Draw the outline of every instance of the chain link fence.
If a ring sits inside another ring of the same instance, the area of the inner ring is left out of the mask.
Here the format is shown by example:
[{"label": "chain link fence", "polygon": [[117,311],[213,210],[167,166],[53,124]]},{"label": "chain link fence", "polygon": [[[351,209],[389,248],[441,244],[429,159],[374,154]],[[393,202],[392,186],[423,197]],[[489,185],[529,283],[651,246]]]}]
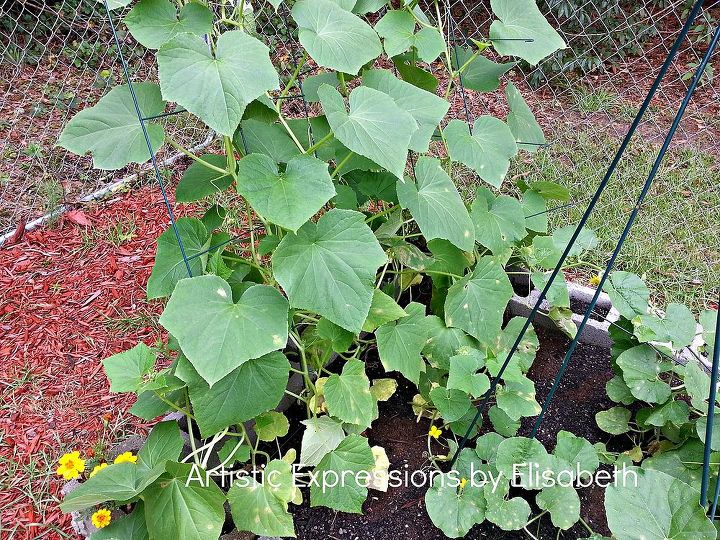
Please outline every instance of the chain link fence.
[{"label": "chain link fence", "polygon": [[[509,73],[545,129],[549,146],[518,157],[511,172],[512,179],[558,181],[570,188],[571,200],[551,215],[555,226],[576,223],[633,118],[685,18],[690,3],[686,0],[537,0],[541,10],[569,45],[536,67],[518,66]],[[64,203],[73,203],[122,179],[148,171],[138,165],[110,173],[92,170],[90,158],[79,158],[54,145],[63,126],[78,110],[95,103],[110,87],[123,82],[104,4],[85,0],[5,2],[0,9],[0,187],[0,234],[10,232]],[[720,67],[717,57],[708,70],[678,133],[672,151],[619,262],[620,268],[645,274],[655,294],[663,300],[686,300],[696,309],[712,304],[720,277],[720,195],[717,187],[720,173],[720,86],[715,76]],[[619,171],[590,224],[598,232],[599,244],[586,263],[601,266],[612,248],[685,91],[686,85],[720,19],[720,1],[709,1],[673,65]],[[266,0],[252,0],[257,32],[269,37],[276,62],[287,74],[293,70],[295,46],[288,0],[276,12]],[[440,0],[448,36],[459,46],[486,35],[493,18],[489,0]],[[507,108],[502,89],[484,94],[468,90],[453,93],[452,115],[471,121],[483,114],[505,115]],[[114,15],[134,82],[157,79],[152,56],[123,30],[121,10]],[[208,145],[210,134],[187,113],[164,118],[169,135],[189,146]],[[171,172],[177,158],[164,149],[157,158]],[[290,116],[307,113],[301,100],[287,101]],[[457,178],[470,191],[478,180],[470,175]]]}]

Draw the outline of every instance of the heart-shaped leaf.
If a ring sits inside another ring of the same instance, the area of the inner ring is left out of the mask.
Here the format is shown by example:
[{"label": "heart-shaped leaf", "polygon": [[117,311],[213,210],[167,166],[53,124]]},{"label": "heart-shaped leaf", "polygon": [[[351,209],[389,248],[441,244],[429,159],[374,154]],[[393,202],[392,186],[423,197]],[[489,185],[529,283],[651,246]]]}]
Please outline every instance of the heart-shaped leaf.
[{"label": "heart-shaped leaf", "polygon": [[324,386],[324,394],[329,413],[345,422],[365,427],[369,427],[373,419],[374,414],[374,400],[370,391],[370,382],[365,372],[365,364],[357,360],[350,360],[343,366],[342,375],[333,374],[327,380]]},{"label": "heart-shaped leaf", "polygon": [[[117,170],[131,163],[143,164],[150,159],[148,147],[128,85],[114,87],[92,107],[82,110],[71,119],[60,134],[58,145],[78,155],[92,153],[94,168],[106,170]],[[138,83],[133,86],[142,117],[149,117],[163,113],[166,105],[162,99],[159,86],[152,83]],[[164,131],[161,125],[151,122],[145,124],[153,151],[157,152],[164,142]]]},{"label": "heart-shaped leaf", "polygon": [[393,98],[384,93],[365,86],[355,88],[350,95],[348,112],[342,96],[336,89],[328,85],[324,85],[319,88],[318,93],[329,123],[336,138],[350,150],[368,158],[392,173],[398,178],[402,178],[406,164],[408,150],[412,136],[419,129],[412,115],[399,107]]},{"label": "heart-shaped leaf", "polygon": [[236,30],[223,33],[217,40],[214,55],[201,37],[190,34],[179,34],[164,44],[157,53],[160,82],[164,99],[176,102],[197,116],[211,128],[221,134],[232,136],[240,123],[247,105],[268,91],[277,87],[279,83],[277,73],[270,60],[268,47],[243,31]]},{"label": "heart-shaped leaf", "polygon": [[565,42],[547,21],[538,8],[535,0],[491,0],[491,10],[501,20],[492,22],[489,34],[495,48],[499,54],[507,56],[516,56],[525,60],[532,65],[536,65],[540,61],[556,51],[566,47]]},{"label": "heart-shaped leaf", "polygon": [[497,197],[487,188],[479,187],[472,205],[471,215],[473,223],[477,242],[490,249],[493,254],[500,255],[513,243],[523,239],[526,235],[525,219],[522,207],[519,201],[512,197],[501,195]]},{"label": "heart-shaped leaf", "polygon": [[361,19],[330,0],[297,0],[292,9],[292,17],[298,25],[300,42],[310,55],[320,66],[350,74],[356,75],[361,67],[378,57],[383,52],[380,40],[375,31]]},{"label": "heart-shaped leaf", "polygon": [[[247,361],[210,387],[187,361],[185,367],[181,362],[178,367],[178,374],[188,385],[194,415],[202,437],[209,437],[227,427],[250,420],[265,412],[275,408],[282,398],[287,387],[290,364],[286,357],[280,352],[276,351],[261,357]],[[243,392],[238,392],[237,388],[243,388]]]},{"label": "heart-shaped leaf", "polygon": [[329,483],[334,478],[345,479],[341,483],[331,489],[320,485],[311,485],[310,492],[311,506],[325,506],[339,511],[353,513],[361,513],[363,503],[367,496],[367,488],[363,483],[358,481],[361,477],[360,472],[365,471],[370,472],[376,463],[366,438],[352,433],[346,437],[336,448],[325,455],[314,471],[320,479],[327,478]]},{"label": "heart-shaped leaf", "polygon": [[142,45],[148,48],[155,49],[182,32],[203,36],[212,32],[213,24],[213,14],[207,7],[198,2],[190,2],[184,5],[178,14],[175,4],[167,0],[140,0],[127,15],[123,21],[134,38]]},{"label": "heart-shaped leaf", "polygon": [[211,386],[248,360],[256,358],[285,346],[288,336],[288,302],[275,288],[262,285],[254,285],[245,290],[237,303],[233,303],[231,287],[224,280],[216,276],[208,275],[183,280],[178,283],[159,321],[178,341],[183,352],[201,377]]},{"label": "heart-shaped leaf", "polygon": [[388,322],[375,331],[380,359],[386,371],[398,371],[411,381],[418,385],[420,372],[424,370],[424,363],[421,354],[429,336],[429,330],[425,316],[425,306],[414,302],[405,307],[408,316],[401,317],[397,322]]},{"label": "heart-shaped leaf", "polygon": [[250,154],[241,159],[238,164],[238,177],[237,186],[238,192],[246,198],[259,215],[271,222],[293,231],[297,230],[323,207],[335,194],[335,188],[328,172],[327,164],[311,156],[297,156],[290,159],[284,171],[280,172],[277,165],[270,157],[260,154]]},{"label": "heart-shaped leaf", "polygon": [[424,62],[431,63],[444,51],[445,44],[437,28],[424,27],[415,34],[416,21],[412,14],[405,10],[390,10],[375,24],[375,31],[382,37],[386,54],[391,58],[407,51],[412,47],[416,48],[418,58]]},{"label": "heart-shaped leaf", "polygon": [[445,116],[449,108],[449,103],[440,97],[401,80],[395,77],[390,71],[377,69],[365,71],[363,75],[363,85],[380,91],[390,96],[400,108],[412,115],[418,126],[410,141],[410,149],[419,152],[427,152],[431,138],[439,124]]},{"label": "heart-shaped leaf", "polygon": [[495,187],[500,187],[509,167],[510,159],[516,155],[518,150],[514,137],[507,124],[496,118],[486,115],[478,118],[474,122],[472,134],[467,123],[460,120],[452,120],[444,130],[449,154],[454,161],[459,161],[474,170],[482,179]]},{"label": "heart-shaped leaf", "polygon": [[438,238],[445,239],[464,251],[472,251],[475,241],[474,226],[463,201],[451,179],[442,168],[438,159],[424,156],[417,161],[415,168],[417,183],[408,178],[398,182],[396,188],[401,206],[409,210],[426,238],[430,240]]},{"label": "heart-shaped leaf", "polygon": [[146,515],[151,516],[163,516],[163,518],[147,520],[149,535],[154,538],[194,538],[198,540],[212,540],[219,538],[225,519],[225,511],[223,506],[226,498],[224,494],[212,479],[207,483],[193,482],[193,465],[186,463],[168,463],[166,472],[143,493]]},{"label": "heart-shaped leaf", "polygon": [[705,540],[715,540],[717,533],[715,527],[706,515],[706,510],[699,505],[699,492],[690,486],[662,472],[650,469],[641,469],[632,467],[619,478],[626,480],[613,483],[607,487],[605,494],[605,506],[610,530],[616,540],[634,540],[638,538],[649,540],[682,539]]},{"label": "heart-shaped leaf", "polygon": [[445,321],[448,327],[455,327],[460,328],[480,341],[490,340],[500,333],[504,311],[513,293],[512,286],[500,262],[493,257],[485,256],[479,260],[472,274],[458,281],[449,289],[445,305]]},{"label": "heart-shaped leaf", "polygon": [[308,222],[295,233],[286,235],[275,250],[272,261],[275,277],[287,294],[292,307],[312,310],[357,335],[368,315],[373,295],[375,272],[386,261],[386,257],[375,236],[365,222],[365,216],[357,211],[333,209],[323,215],[316,223]]}]

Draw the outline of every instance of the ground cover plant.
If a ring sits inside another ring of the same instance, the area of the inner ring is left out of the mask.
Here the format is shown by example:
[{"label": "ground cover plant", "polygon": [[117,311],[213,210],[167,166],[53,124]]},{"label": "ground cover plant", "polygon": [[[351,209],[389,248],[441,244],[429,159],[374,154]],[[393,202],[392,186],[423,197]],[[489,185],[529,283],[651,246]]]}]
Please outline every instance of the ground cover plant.
[{"label": "ground cover plant", "polygon": [[[509,82],[504,89],[511,113],[504,119],[481,115],[472,125],[448,117],[448,95],[461,83],[478,90],[494,90],[513,63],[497,64],[482,55],[492,46],[498,54],[535,64],[565,45],[530,0],[493,0],[495,17],[488,39],[450,47],[445,36],[440,3],[395,5],[369,0],[297,0],[290,9],[303,52],[290,78],[281,82],[261,35],[255,35],[241,8],[214,14],[202,3],[139,0],[123,19],[134,39],[156,52],[160,82],[113,87],[96,105],[77,114],[62,133],[58,144],[75,153],[90,153],[97,168],[111,170],[148,160],[148,145],[156,151],[166,143],[193,159],[176,188],[177,200],[197,204],[198,217],[180,217],[158,238],[156,259],[147,287],[148,298],[167,300],[159,322],[170,334],[167,344],[151,347],[143,343],[103,361],[113,391],[138,395],[131,412],[149,421],[170,412],[181,412],[190,437],[187,451],[177,421],[159,422],[138,454],[123,453],[111,464],[88,461],[76,451],[62,456],[57,473],[83,482],[65,497],[62,510],[85,512],[99,530],[92,537],[217,538],[226,528],[226,502],[236,528],[261,535],[295,536],[291,507],[304,497],[294,481],[296,463],[309,478],[344,476],[345,483],[326,489],[311,483],[309,504],[358,514],[370,489],[385,489],[390,457],[381,446],[371,448],[363,432],[378,420],[378,403],[391,397],[397,384],[393,377],[368,378],[364,360],[375,349],[386,372],[396,372],[418,387],[413,404],[418,417],[428,418],[428,439],[447,439],[448,455],[430,457],[439,472],[424,501],[431,519],[448,537],[459,537],[486,520],[506,530],[524,530],[535,518],[526,499],[511,494],[509,481],[492,490],[468,483],[472,467],[509,474],[513,464],[525,459],[557,475],[581,467],[590,473],[618,455],[564,431],[551,454],[536,440],[516,436],[520,420],[540,413],[533,382],[527,375],[539,344],[530,330],[493,394],[488,416],[492,429],[459,455],[456,471],[443,469],[472,419],[524,321],[518,317],[504,324],[503,313],[514,292],[508,274],[519,273],[542,285],[570,239],[572,227],[549,230],[545,211],[550,201],[567,199],[567,190],[552,181],[517,182],[518,198],[499,194],[514,155],[536,151],[546,140],[522,94]],[[654,493],[667,504],[644,510],[658,523],[658,538],[693,532],[698,539],[715,537],[690,485],[661,471],[642,469],[642,493]],[[195,115],[221,137],[218,153],[196,156],[171,138],[151,118],[164,114],[170,101]],[[574,487],[542,487],[523,479],[523,484],[560,532],[579,521],[579,500]],[[633,538],[634,517],[621,509],[631,493],[607,490],[610,529],[617,538]],[[301,446],[275,458],[272,443],[288,434],[296,417],[277,408],[287,397],[303,413]],[[573,335],[569,296],[562,277],[551,290],[549,315],[565,333]],[[664,320],[637,308],[645,342],[662,341],[679,308],[669,309]],[[468,208],[451,179],[458,163],[473,170],[482,182]],[[289,118],[283,105],[299,91],[319,108],[310,118]],[[242,238],[234,240],[223,227],[226,215],[245,215]],[[570,266],[598,241],[588,228],[573,248]],[[440,62],[451,82],[436,96],[437,81],[427,66]],[[212,475],[225,468],[247,475],[229,488]],[[239,194],[227,209],[207,200],[228,190]],[[611,280],[615,295],[633,301],[637,291]],[[299,85],[300,72],[310,62],[323,70]],[[148,120],[145,133],[134,107]],[[112,508],[128,514],[113,520]],[[131,2],[116,0],[110,7],[123,7]]]}]

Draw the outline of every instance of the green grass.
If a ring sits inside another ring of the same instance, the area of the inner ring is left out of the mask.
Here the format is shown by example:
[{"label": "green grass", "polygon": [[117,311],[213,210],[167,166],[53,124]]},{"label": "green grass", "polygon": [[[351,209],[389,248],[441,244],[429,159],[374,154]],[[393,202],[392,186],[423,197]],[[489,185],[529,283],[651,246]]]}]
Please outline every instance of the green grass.
[{"label": "green grass", "polygon": [[[717,301],[717,286],[720,280],[720,193],[717,187],[720,170],[720,158],[693,149],[681,148],[669,152],[618,259],[616,268],[634,272],[643,275],[653,294],[654,301],[662,307],[667,302],[683,302],[696,312]],[[532,155],[524,154],[513,164],[509,177],[525,173],[524,181],[546,180],[558,182],[569,188],[576,206],[550,213],[551,223],[554,227],[577,223],[607,169],[620,141],[607,136],[599,136],[590,128],[586,131],[576,129],[552,133],[552,145]],[[585,257],[588,262],[603,266],[613,249],[657,154],[657,146],[638,139],[629,148],[589,222],[598,235],[600,245]]]}]

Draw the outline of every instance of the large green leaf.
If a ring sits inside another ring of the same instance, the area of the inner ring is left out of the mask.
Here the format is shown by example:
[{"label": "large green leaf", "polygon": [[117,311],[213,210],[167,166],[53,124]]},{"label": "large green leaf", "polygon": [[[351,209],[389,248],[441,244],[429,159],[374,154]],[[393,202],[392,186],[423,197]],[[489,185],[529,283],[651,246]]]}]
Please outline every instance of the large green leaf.
[{"label": "large green leaf", "polygon": [[472,251],[475,239],[473,223],[463,201],[451,179],[442,168],[438,159],[424,156],[417,161],[415,169],[417,184],[408,177],[398,183],[396,187],[401,207],[409,209],[427,240],[439,238],[448,240],[464,251]]},{"label": "large green leaf", "polygon": [[501,63],[496,63],[482,55],[479,55],[472,59],[474,53],[472,49],[458,46],[455,46],[451,51],[451,61],[454,69],[457,70],[468,63],[460,76],[464,87],[470,89],[482,92],[491,92],[497,89],[500,85],[500,78],[517,64],[517,62]]},{"label": "large green leaf", "polygon": [[519,201],[515,198],[503,195],[497,197],[487,188],[479,187],[472,205],[471,217],[474,224],[475,234],[477,242],[491,250],[492,254],[501,255],[513,243],[523,239],[526,235],[525,219],[523,210]]},{"label": "large green leaf", "polygon": [[610,409],[596,413],[595,417],[598,427],[602,430],[613,435],[619,435],[629,431],[628,423],[631,418],[631,413],[627,408],[615,406]]},{"label": "large green leaf", "polygon": [[350,150],[368,158],[392,173],[398,178],[402,178],[404,172],[411,139],[418,127],[412,115],[399,107],[393,98],[383,92],[364,86],[356,88],[351,92],[349,102],[349,114],[342,96],[336,89],[328,85],[324,85],[319,88],[318,93],[329,123],[336,138]]},{"label": "large green leaf", "polygon": [[63,512],[69,512],[82,510],[107,501],[125,501],[131,499],[139,494],[158,477],[163,473],[163,467],[153,470],[151,474],[132,463],[121,463],[110,465],[82,483],[76,488],[66,495],[60,507]]},{"label": "large green leaf", "polygon": [[[58,145],[78,155],[92,153],[94,168],[106,170],[117,170],[131,163],[143,164],[150,159],[148,147],[128,85],[114,87],[92,107],[82,110],[71,119],[60,134]],[[161,96],[160,89],[155,83],[138,83],[133,85],[139,108],[143,117],[151,117],[163,113],[166,105]],[[146,121],[145,125],[154,153],[164,144],[164,131],[161,125]]]},{"label": "large green leaf", "polygon": [[575,489],[569,486],[557,485],[542,490],[536,497],[536,501],[540,509],[550,512],[552,522],[555,527],[563,530],[567,530],[580,520],[580,499]]},{"label": "large green leaf", "polygon": [[449,102],[432,93],[426,91],[399,79],[387,70],[376,69],[365,71],[363,75],[363,85],[382,92],[390,96],[400,108],[412,115],[418,126],[411,139],[409,148],[420,153],[427,152],[431,138],[439,124],[445,116],[450,106]]},{"label": "large green leaf", "polygon": [[141,342],[131,349],[114,355],[102,361],[107,376],[110,381],[110,392],[138,392],[145,381],[145,377],[152,371],[156,361],[156,355],[148,346]]},{"label": "large green leaf", "polygon": [[351,74],[357,74],[361,67],[378,57],[382,52],[382,46],[376,32],[360,18],[340,7],[337,3],[330,0],[297,0],[292,9],[292,16],[298,25],[300,42],[309,54],[320,66]]},{"label": "large green leaf", "polygon": [[642,341],[671,342],[674,349],[680,349],[689,345],[695,337],[697,324],[691,311],[684,304],[670,303],[667,308],[665,317],[661,319],[653,315],[640,315],[640,325],[635,325],[635,335]]},{"label": "large green leaf", "polygon": [[311,418],[302,422],[306,427],[302,437],[300,462],[305,466],[311,467],[318,465],[324,456],[335,449],[345,439],[345,434],[341,422],[328,416],[321,416],[319,417]]},{"label": "large green leaf", "polygon": [[259,120],[250,119],[242,121],[234,136],[235,145],[246,154],[256,153],[268,155],[276,163],[286,163],[292,158],[300,153],[299,148],[290,137],[284,127],[279,124],[270,124]]},{"label": "large green leaf", "polygon": [[173,420],[160,422],[154,426],[149,435],[147,440],[138,453],[138,459],[137,466],[143,472],[149,472],[159,467],[164,467],[166,461],[170,460],[174,461],[179,458],[184,445],[184,439],[183,439],[177,422]]},{"label": "large green leaf", "polygon": [[[508,103],[511,108],[506,120],[509,128],[516,139],[519,148],[532,153],[538,150],[541,145],[546,143],[542,129],[536,120],[533,113],[514,84],[511,81],[507,86],[505,92]],[[536,143],[534,144],[522,144],[524,143]]]},{"label": "large green leaf", "polygon": [[538,8],[535,0],[491,0],[491,7],[494,14],[501,20],[492,22],[489,35],[497,52],[502,55],[519,57],[534,65],[556,51],[566,47],[565,42],[547,21]]},{"label": "large green leaf", "polygon": [[378,289],[374,289],[371,306],[366,320],[363,325],[362,330],[366,332],[373,332],[379,327],[408,315],[392,298]]},{"label": "large green leaf", "polygon": [[278,537],[294,537],[295,533],[292,515],[288,511],[288,503],[291,499],[293,490],[287,488],[292,486],[293,479],[291,465],[281,460],[274,460],[269,463],[264,471],[263,481],[259,481],[254,478],[248,477],[241,478],[233,484],[228,493],[228,498],[234,522],[237,528],[242,531],[249,531],[258,535]]},{"label": "large green leaf", "polygon": [[382,38],[386,54],[391,58],[407,51],[414,46],[417,50],[417,55],[420,60],[431,63],[444,51],[445,44],[438,30],[434,28],[424,27],[415,34],[416,21],[412,14],[405,10],[390,10],[375,24],[375,29]]},{"label": "large green leaf", "polygon": [[[177,186],[175,195],[177,202],[191,202],[199,200],[212,194],[226,189],[232,184],[232,177],[227,173],[221,173],[207,167],[202,163],[198,162],[193,162],[183,175]],[[211,154],[201,155],[201,160],[222,169],[226,168],[227,162],[227,156]]]},{"label": "large green leaf", "polygon": [[308,222],[295,233],[286,235],[275,250],[272,261],[275,277],[287,294],[293,307],[313,310],[338,325],[356,334],[360,331],[368,315],[373,296],[375,272],[387,259],[372,231],[365,222],[365,215],[355,211],[334,209],[321,216],[317,223]]},{"label": "large green leaf", "polygon": [[183,352],[197,371],[211,386],[248,360],[256,358],[285,346],[288,336],[288,302],[275,288],[263,285],[253,285],[244,291],[237,303],[233,302],[232,291],[227,282],[217,276],[207,275],[183,280],[178,283],[159,321],[178,341]]},{"label": "large green leaf", "polygon": [[604,286],[605,290],[608,294],[614,306],[622,316],[628,319],[632,319],[637,315],[643,315],[647,313],[649,298],[649,290],[643,281],[636,275],[629,272],[621,271],[614,271],[610,275]]},{"label": "large green leaf", "polygon": [[[189,277],[187,268],[188,264],[193,277],[203,275],[208,259],[208,253],[199,254],[210,248],[211,237],[203,223],[195,218],[182,217],[177,220],[175,225],[183,247],[185,258],[178,242],[177,236],[174,228],[170,227],[159,236],[157,242],[158,246],[154,265],[147,286],[147,294],[149,299],[164,297],[170,295],[179,281]],[[189,261],[187,266],[185,262],[186,257]]]},{"label": "large green leaf", "polygon": [[378,352],[385,371],[399,371],[409,380],[418,385],[420,372],[424,370],[424,363],[421,353],[429,337],[429,330],[425,316],[425,307],[421,304],[413,302],[406,307],[407,316],[401,318],[396,322],[389,322],[376,330]]},{"label": "large green leaf", "polygon": [[196,421],[203,437],[208,437],[220,431],[226,427],[247,421],[267,411],[275,408],[283,397],[288,381],[290,365],[286,357],[280,352],[274,352],[246,362],[216,383],[211,388],[191,367],[180,377],[186,379]]},{"label": "large green leaf", "polygon": [[663,403],[669,399],[671,394],[670,385],[659,377],[663,373],[669,371],[672,367],[668,361],[660,359],[655,350],[647,345],[639,345],[622,353],[616,360],[618,366],[622,369],[623,377],[632,394],[638,399],[652,403]]},{"label": "large green leaf", "polygon": [[486,115],[480,117],[475,120],[471,134],[468,124],[460,120],[452,120],[444,130],[444,135],[447,142],[448,151],[452,159],[466,165],[472,169],[485,181],[495,187],[500,187],[509,169],[510,159],[517,154],[518,148],[513,135],[507,124],[500,120],[491,116]]},{"label": "large green leaf", "polygon": [[493,257],[485,256],[479,260],[472,274],[458,281],[449,289],[445,305],[445,321],[448,327],[455,327],[460,328],[478,340],[487,341],[500,333],[504,311],[513,293],[513,289],[500,261]]},{"label": "large green leaf", "polygon": [[475,524],[483,523],[485,516],[485,500],[481,489],[468,484],[462,490],[458,490],[457,483],[457,478],[453,478],[450,474],[442,474],[433,476],[433,483],[426,493],[425,498],[425,504],[428,514],[434,525],[440,529],[449,538],[463,538]]},{"label": "large green leaf", "polygon": [[374,414],[374,400],[370,390],[370,382],[365,372],[365,364],[358,360],[350,360],[344,365],[341,375],[333,374],[327,380],[324,386],[324,395],[328,410],[331,415],[345,422],[364,427],[370,427]]},{"label": "large green leaf", "polygon": [[276,88],[279,83],[277,74],[269,58],[269,49],[261,42],[242,31],[236,30],[223,33],[217,40],[214,55],[210,50],[207,43],[200,37],[190,34],[179,34],[164,44],[157,53],[160,82],[164,99],[176,102],[195,115],[220,134],[232,136],[239,124],[247,105],[269,90]]},{"label": "large green leaf", "polygon": [[198,480],[198,473],[204,478],[203,472],[192,472],[195,465],[180,463],[168,463],[167,472],[157,479],[142,495],[145,505],[146,516],[152,517],[146,520],[149,533],[152,538],[191,538],[199,540],[217,540],[222,531],[225,520],[225,512],[224,507],[225,495],[212,479],[206,483]]},{"label": "large green leaf", "polygon": [[[335,449],[325,455],[315,470],[321,485],[311,485],[310,496],[311,506],[326,506],[335,510],[352,513],[361,513],[363,503],[367,495],[367,487],[357,480],[361,471],[371,471],[375,463],[373,455],[366,438],[351,433]],[[340,478],[344,478],[344,482],[340,483]],[[336,486],[332,487],[333,482],[337,482]],[[322,482],[325,478],[326,487]]]},{"label": "large green leaf", "polygon": [[448,389],[457,389],[465,392],[476,398],[482,397],[490,389],[490,381],[488,377],[485,373],[479,373],[477,372],[485,366],[485,359],[482,353],[475,349],[461,349],[458,354],[450,358],[450,366],[447,384]]},{"label": "large green leaf", "polygon": [[134,38],[142,45],[148,48],[155,49],[182,32],[203,36],[212,32],[213,24],[213,14],[207,7],[199,2],[190,2],[183,6],[178,15],[175,3],[165,0],[140,0],[127,15],[123,21]]},{"label": "large green leaf", "polygon": [[542,444],[538,440],[522,437],[514,437],[502,441],[498,447],[496,462],[496,468],[505,478],[517,480],[518,485],[526,489],[539,489],[535,472],[546,470],[550,462],[550,457]]},{"label": "large green leaf", "polygon": [[238,192],[246,198],[259,215],[273,223],[295,232],[314,215],[335,195],[335,188],[328,172],[327,164],[311,156],[299,156],[291,158],[288,162],[284,172],[280,172],[274,160],[264,154],[250,154],[241,159],[238,164],[238,175],[237,186]]},{"label": "large green leaf", "polygon": [[427,317],[430,335],[422,354],[434,365],[442,368],[448,371],[450,363],[450,358],[458,353],[462,347],[477,347],[478,343],[459,328],[448,327],[443,320],[439,317],[433,315]]},{"label": "large green leaf", "polygon": [[467,393],[463,391],[455,389],[449,389],[441,386],[437,386],[430,391],[429,395],[442,418],[447,422],[452,422],[460,419],[471,409],[472,405]]},{"label": "large green leaf", "polygon": [[578,464],[581,472],[594,473],[600,464],[595,447],[587,440],[581,437],[576,436],[570,432],[561,430],[557,436],[557,444],[553,452],[554,455],[568,463],[575,469]]},{"label": "large green leaf", "polygon": [[641,538],[648,540],[715,540],[717,531],[699,503],[700,493],[690,486],[662,472],[650,469],[632,468],[628,469],[627,474],[618,476],[621,481],[609,485],[605,493],[605,506],[610,529],[617,540],[634,540]]},{"label": "large green leaf", "polygon": [[511,420],[518,420],[523,417],[535,416],[539,414],[541,410],[540,406],[537,402],[535,388],[533,381],[522,376],[511,380],[507,380],[503,386],[499,386],[497,392],[497,406],[503,410]]}]

